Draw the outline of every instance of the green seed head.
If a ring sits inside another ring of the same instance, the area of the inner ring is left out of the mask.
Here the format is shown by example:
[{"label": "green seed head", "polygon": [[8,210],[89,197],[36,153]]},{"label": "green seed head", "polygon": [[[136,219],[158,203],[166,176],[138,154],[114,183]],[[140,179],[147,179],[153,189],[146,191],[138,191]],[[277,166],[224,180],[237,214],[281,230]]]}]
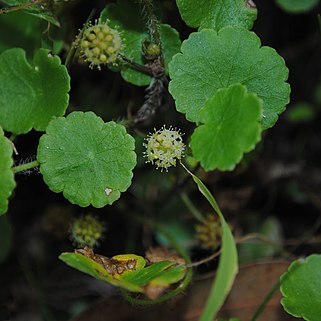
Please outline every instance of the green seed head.
[{"label": "green seed head", "polygon": [[182,139],[182,135],[179,130],[176,130],[172,128],[166,129],[164,125],[160,130],[155,131],[154,133],[149,134],[144,145],[147,148],[144,154],[147,158],[147,162],[154,164],[157,168],[164,169],[168,172],[168,168],[172,166],[176,166],[176,161],[181,160],[184,155],[185,146]]},{"label": "green seed head", "polygon": [[211,214],[206,216],[206,218],[202,224],[196,226],[196,236],[199,241],[202,248],[210,250],[216,249],[220,244],[221,240],[222,231],[221,224],[219,220],[218,216],[216,216]]},{"label": "green seed head", "polygon": [[81,55],[84,59],[86,61],[90,63],[90,68],[93,68],[95,66],[99,69],[101,69],[101,65],[113,64],[117,63],[118,57],[119,52],[123,49],[122,41],[120,35],[118,31],[109,27],[106,23],[101,23],[97,20],[95,25],[90,24],[84,28],[77,40],[80,49]]},{"label": "green seed head", "polygon": [[71,238],[76,246],[83,247],[88,246],[92,248],[98,245],[99,241],[102,237],[105,230],[104,226],[97,218],[90,214],[88,214],[74,220],[70,228],[70,232]]}]

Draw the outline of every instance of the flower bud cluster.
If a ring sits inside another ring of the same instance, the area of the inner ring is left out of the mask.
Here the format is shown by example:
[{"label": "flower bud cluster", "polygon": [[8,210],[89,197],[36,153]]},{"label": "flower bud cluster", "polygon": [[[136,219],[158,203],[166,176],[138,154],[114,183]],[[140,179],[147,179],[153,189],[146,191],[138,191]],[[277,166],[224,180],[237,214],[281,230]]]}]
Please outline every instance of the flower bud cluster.
[{"label": "flower bud cluster", "polygon": [[196,226],[196,236],[199,241],[202,248],[210,250],[216,249],[220,244],[221,242],[222,230],[220,221],[218,216],[216,215],[211,214],[207,215],[203,223],[199,225]]},{"label": "flower bud cluster", "polygon": [[88,214],[76,219],[72,223],[70,230],[70,234],[72,239],[76,246],[81,247],[90,246],[88,247],[92,248],[98,245],[98,241],[102,238],[105,227],[97,218],[90,214]]},{"label": "flower bud cluster", "polygon": [[77,40],[80,50],[81,55],[84,59],[86,61],[90,63],[90,68],[93,68],[95,65],[100,71],[101,65],[105,65],[109,64],[112,65],[116,63],[118,56],[119,52],[123,49],[122,41],[120,35],[118,31],[112,28],[106,23],[100,23],[98,20],[95,25],[89,25],[84,28]]}]

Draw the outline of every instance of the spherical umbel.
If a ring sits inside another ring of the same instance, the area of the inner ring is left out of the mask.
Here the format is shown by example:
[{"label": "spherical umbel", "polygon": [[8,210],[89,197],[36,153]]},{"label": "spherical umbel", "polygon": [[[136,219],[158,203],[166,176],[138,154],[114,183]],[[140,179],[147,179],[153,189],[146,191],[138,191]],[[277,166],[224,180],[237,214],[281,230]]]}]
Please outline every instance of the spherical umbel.
[{"label": "spherical umbel", "polygon": [[98,245],[99,241],[103,236],[105,229],[104,225],[95,217],[91,214],[87,214],[76,219],[72,222],[70,229],[70,235],[73,242],[75,246],[82,247],[88,246],[92,248]]},{"label": "spherical umbel", "polygon": [[121,37],[119,32],[113,28],[109,27],[107,23],[101,23],[100,24],[98,20],[95,25],[89,25],[84,28],[77,40],[80,50],[81,55],[84,59],[86,61],[90,63],[90,68],[93,68],[95,66],[99,69],[101,69],[101,65],[115,64],[118,58],[118,54],[123,48]]},{"label": "spherical umbel", "polygon": [[176,161],[181,160],[184,155],[185,146],[182,139],[182,135],[180,131],[172,128],[166,129],[164,125],[160,130],[158,130],[153,133],[149,134],[144,145],[146,148],[144,155],[149,160],[145,161],[156,165],[157,169],[160,168],[161,170],[165,169],[167,171],[170,166],[176,166]]}]

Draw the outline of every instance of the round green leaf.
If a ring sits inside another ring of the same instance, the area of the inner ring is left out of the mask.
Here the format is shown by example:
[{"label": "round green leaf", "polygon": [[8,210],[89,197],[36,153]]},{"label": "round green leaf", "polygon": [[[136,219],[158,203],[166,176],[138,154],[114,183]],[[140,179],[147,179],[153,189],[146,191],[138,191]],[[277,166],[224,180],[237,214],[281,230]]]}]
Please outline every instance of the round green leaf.
[{"label": "round green leaf", "polygon": [[12,156],[13,150],[11,143],[4,135],[3,131],[0,126],[0,170],[1,176],[0,191],[0,215],[6,213],[8,208],[8,198],[11,196],[12,192],[16,185],[14,178],[14,175],[12,170],[13,162]]},{"label": "round green leaf", "polygon": [[126,191],[131,184],[132,170],[136,164],[136,159],[134,139],[126,132],[125,127],[114,122],[104,123],[102,119],[91,112],[74,112],[65,117],[60,117],[51,121],[47,128],[46,133],[40,139],[37,158],[40,164],[40,169],[45,181],[51,190],[55,192],[61,192],[70,202],[84,207],[91,205],[99,208],[112,203],[120,197],[120,193]]},{"label": "round green leaf", "polygon": [[319,0],[276,0],[277,4],[283,9],[288,12],[293,13],[299,13],[306,12],[310,10],[318,4]]},{"label": "round green leaf", "polygon": [[287,272],[282,275],[280,280],[281,284],[280,290],[283,296],[281,303],[286,311],[290,314],[296,317],[301,317],[305,320],[312,321],[319,321],[321,314],[321,299],[320,295],[321,291],[321,255],[312,255],[307,258],[294,261],[290,266]]},{"label": "round green leaf", "polygon": [[[118,29],[121,33],[121,37],[124,44],[123,54],[137,63],[143,65],[147,62],[144,58],[142,51],[142,46],[145,40],[151,40],[148,32],[138,4],[129,0],[118,0],[116,4],[114,3],[108,5],[102,12],[100,17],[102,21],[108,20],[108,24],[112,27]],[[168,65],[174,55],[179,52],[181,43],[178,32],[170,26],[165,24],[160,24],[159,31],[161,39],[166,72],[168,71]],[[134,69],[127,64],[122,66],[121,75],[127,81],[138,86],[145,86],[150,84],[151,77]]]},{"label": "round green leaf", "polygon": [[202,167],[206,170],[212,170],[217,168],[221,170],[232,170],[235,166],[242,158],[244,153],[254,149],[256,143],[260,140],[261,126],[260,122],[262,114],[262,100],[254,94],[248,94],[246,89],[242,84],[237,84],[225,89],[218,90],[206,103],[205,106],[201,111],[201,122],[205,124],[200,126],[194,131],[190,145],[193,152],[193,156],[201,162]]},{"label": "round green leaf", "polygon": [[67,108],[69,99],[68,91],[70,90],[70,79],[66,67],[62,65],[58,56],[51,55],[48,50],[40,49],[35,55],[34,60],[31,66],[26,59],[26,55],[24,50],[19,48],[14,48],[4,51],[0,56],[0,118],[0,124],[4,130],[17,134],[27,133],[33,128],[40,131],[44,131],[53,116],[62,116]]},{"label": "round green leaf", "polygon": [[176,102],[177,110],[186,114],[187,119],[196,123],[200,121],[200,110],[204,105],[206,100],[214,94],[218,89],[227,87],[232,84],[240,83],[246,86],[249,92],[255,92],[263,101],[263,112],[262,125],[264,129],[271,127],[276,121],[279,115],[284,109],[289,100],[290,88],[289,84],[285,83],[288,77],[288,70],[282,57],[277,54],[275,50],[269,47],[261,47],[260,39],[254,33],[238,27],[225,27],[218,32],[208,29],[190,35],[189,39],[183,42],[181,49],[182,53],[175,55],[170,63],[169,70],[171,81],[169,85],[169,89]]},{"label": "round green leaf", "polygon": [[200,29],[207,28],[218,30],[226,26],[240,26],[250,30],[257,17],[257,10],[255,4],[252,0],[202,0],[198,1],[192,0],[176,0],[180,13],[184,21],[191,27],[199,27]]}]

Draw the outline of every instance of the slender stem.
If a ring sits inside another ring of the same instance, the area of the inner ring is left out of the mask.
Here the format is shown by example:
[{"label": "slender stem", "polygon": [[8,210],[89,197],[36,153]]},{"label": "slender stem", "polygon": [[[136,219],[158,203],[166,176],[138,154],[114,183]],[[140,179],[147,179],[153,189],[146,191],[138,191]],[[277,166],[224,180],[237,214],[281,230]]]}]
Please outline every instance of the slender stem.
[{"label": "slender stem", "polygon": [[214,259],[220,255],[221,254],[221,250],[219,250],[208,257],[196,262],[186,264],[185,266],[190,268],[191,267],[196,267],[203,264],[208,262]]},{"label": "slender stem", "polygon": [[192,202],[185,192],[182,192],[179,194],[182,200],[186,206],[190,211],[196,219],[203,223],[205,220],[202,214],[196,207]]},{"label": "slender stem", "polygon": [[151,68],[147,67],[148,66],[141,65],[135,62],[131,59],[127,57],[120,53],[119,52],[118,56],[122,59],[132,67],[138,71],[139,71],[150,76],[154,76],[153,75]]},{"label": "slender stem", "polygon": [[147,25],[148,25],[151,38],[152,42],[157,45],[161,48],[161,40],[158,27],[158,20],[154,12],[153,4],[153,0],[140,0],[141,3],[143,7],[143,12],[145,13],[147,20]]},{"label": "slender stem", "polygon": [[[68,68],[70,65],[74,57],[77,50],[77,40],[73,42],[71,47],[67,55],[65,62],[65,66]],[[77,37],[77,39],[81,39],[83,34],[84,29],[88,23],[93,17],[95,13],[95,12],[94,8],[90,13],[83,27],[80,31]]]},{"label": "slender stem", "polygon": [[276,283],[275,283],[271,290],[269,292],[266,296],[263,301],[257,309],[254,314],[251,320],[252,321],[256,321],[261,314],[264,310],[267,304],[273,296],[277,290],[278,290],[280,285],[279,281]]},{"label": "slender stem", "polygon": [[42,0],[32,0],[18,5],[12,6],[5,8],[0,9],[0,14],[4,14],[16,11],[25,9],[36,4],[38,4],[42,2]]},{"label": "slender stem", "polygon": [[14,173],[16,173],[27,170],[33,168],[38,167],[40,165],[37,160],[30,162],[16,166],[15,165],[12,169]]}]

